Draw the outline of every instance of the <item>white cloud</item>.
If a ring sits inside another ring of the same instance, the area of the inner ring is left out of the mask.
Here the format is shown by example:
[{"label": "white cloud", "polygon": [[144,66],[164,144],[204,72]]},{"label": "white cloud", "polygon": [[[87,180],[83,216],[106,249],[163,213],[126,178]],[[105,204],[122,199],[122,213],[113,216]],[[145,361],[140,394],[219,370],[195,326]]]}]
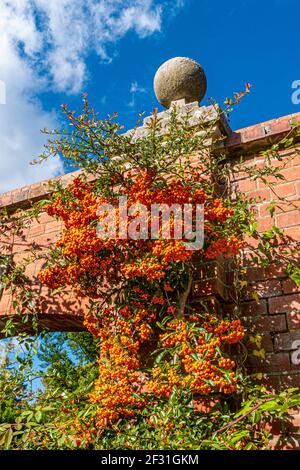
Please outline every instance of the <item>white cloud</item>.
[{"label": "white cloud", "polygon": [[[56,123],[55,114],[44,112],[39,102],[34,100],[34,94],[43,88],[45,81],[35,71],[31,64],[32,59],[39,47],[41,36],[35,28],[31,10],[27,2],[19,0],[15,4],[15,8],[11,9],[4,4],[0,5],[0,43],[1,47],[0,60],[0,79],[4,81],[5,85],[6,104],[0,104],[0,193],[31,182],[52,177],[60,172],[62,167],[61,162],[57,160],[43,166],[30,166],[29,162],[41,151],[43,140],[38,129],[42,127],[54,127]],[[23,45],[23,50],[19,49],[21,41]]]},{"label": "white cloud", "polygon": [[136,94],[141,93],[147,93],[147,90],[144,88],[140,86],[139,86],[137,81],[135,81],[131,83],[130,91],[131,95],[131,99],[129,103],[128,104],[129,107],[134,107],[136,102]]},{"label": "white cloud", "polygon": [[[39,133],[39,129],[45,127],[56,128],[57,118],[53,112],[46,112],[36,98],[38,92],[50,89],[55,92],[79,93],[88,77],[86,58],[91,51],[96,51],[100,60],[110,62],[115,53],[115,44],[130,30],[135,32],[139,38],[143,38],[160,31],[162,26],[163,6],[172,5],[172,0],[11,0],[0,0],[0,78],[6,85],[6,105],[0,103],[0,192],[35,181],[52,177],[62,171],[62,165],[59,160],[40,166],[29,166],[28,163],[40,153],[44,139]],[[138,90],[132,91],[133,100],[135,94]]]},{"label": "white cloud", "polygon": [[95,50],[102,60],[111,61],[110,49],[112,44],[119,40],[130,30],[135,31],[138,36],[143,38],[161,30],[162,6],[156,4],[155,0],[3,0],[0,6],[0,23],[2,36],[13,44],[16,54],[37,71],[51,79],[54,88],[59,91],[65,91],[76,93],[80,91],[86,77],[86,57],[91,50]]},{"label": "white cloud", "polygon": [[138,81],[136,81],[131,84],[130,93],[138,93],[136,92],[142,93],[146,93],[146,89],[142,87],[139,86],[137,82]]},{"label": "white cloud", "polygon": [[2,105],[6,103],[6,86],[4,81],[0,80],[0,104],[2,104]]}]

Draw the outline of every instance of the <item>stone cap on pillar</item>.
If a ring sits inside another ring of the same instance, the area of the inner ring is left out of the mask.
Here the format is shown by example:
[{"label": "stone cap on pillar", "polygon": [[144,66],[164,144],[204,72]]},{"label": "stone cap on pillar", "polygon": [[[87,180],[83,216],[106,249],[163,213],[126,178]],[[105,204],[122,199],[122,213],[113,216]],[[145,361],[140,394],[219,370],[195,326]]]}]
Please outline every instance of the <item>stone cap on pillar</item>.
[{"label": "stone cap on pillar", "polygon": [[193,60],[185,57],[177,57],[169,60],[162,64],[157,71],[154,78],[154,89],[157,100],[165,107],[169,109],[173,102],[184,99],[186,103],[201,102],[207,90],[207,80],[204,70],[200,64]]},{"label": "stone cap on pillar", "polygon": [[[155,75],[154,80],[154,89],[156,97],[160,104],[168,109],[155,114],[160,123],[160,134],[167,134],[170,116],[175,107],[178,119],[187,119],[188,124],[191,128],[199,126],[203,128],[215,120],[214,137],[228,137],[232,132],[224,115],[219,113],[219,109],[217,105],[203,106],[199,104],[205,95],[207,87],[207,81],[205,73],[201,65],[191,59],[183,57],[177,57],[167,61],[160,66]],[[145,137],[148,131],[148,126],[153,116],[149,116],[143,119],[143,125],[129,131],[125,134],[131,135],[134,140]]]}]

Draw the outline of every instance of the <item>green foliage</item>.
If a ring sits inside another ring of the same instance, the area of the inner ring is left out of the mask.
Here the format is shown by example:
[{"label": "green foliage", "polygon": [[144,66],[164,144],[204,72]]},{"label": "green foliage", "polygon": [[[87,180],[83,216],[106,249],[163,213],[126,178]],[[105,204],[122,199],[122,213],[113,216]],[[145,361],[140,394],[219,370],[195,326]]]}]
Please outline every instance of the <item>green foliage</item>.
[{"label": "green foliage", "polygon": [[[267,448],[270,436],[267,425],[276,419],[288,421],[290,408],[300,408],[299,390],[289,390],[273,395],[249,380],[245,378],[236,395],[207,402],[207,409],[203,409],[203,401],[197,409],[197,398],[185,390],[174,390],[170,398],[158,400],[152,397],[145,408],[130,420],[119,420],[104,430],[97,429],[94,424],[97,408],[88,401],[98,373],[98,341],[88,333],[51,333],[43,332],[37,346],[36,337],[19,336],[21,352],[14,355],[13,361],[8,353],[0,368],[0,449],[88,449],[207,449],[226,450],[241,449],[250,450]],[[81,168],[96,179],[96,193],[105,195],[106,186],[122,181],[125,169],[156,169],[159,174],[173,174],[184,179],[185,164],[179,158],[200,149],[205,150],[216,121],[209,126],[200,123],[192,132],[188,122],[189,116],[179,121],[175,111],[170,112],[169,134],[161,136],[161,125],[155,112],[149,122],[147,138],[133,141],[129,134],[121,135],[122,127],[114,121],[114,116],[100,121],[84,97],[84,112],[77,117],[64,106],[63,111],[72,123],[72,129],[50,131],[50,140],[40,160],[60,156],[72,168]],[[260,235],[251,205],[258,201],[246,201],[243,195],[237,195],[230,224],[240,227],[241,232],[258,240],[257,248],[250,254],[252,265],[267,266],[277,257],[278,241],[285,235],[274,226]],[[19,321],[37,331],[36,299],[28,286],[24,266],[12,266],[0,279],[18,295],[14,305]],[[272,157],[280,161],[280,150],[294,146],[294,137],[299,137],[299,126],[295,126],[290,136],[260,155],[266,160],[262,168],[248,167],[242,157],[236,168],[255,180],[268,184],[269,178],[283,179],[279,169],[272,165]],[[222,152],[205,152],[203,156],[205,167],[202,184],[212,191],[222,181],[231,175],[230,163]],[[40,201],[25,215],[13,221],[5,213],[0,219],[0,231],[5,232],[9,224],[13,224],[14,233],[39,215],[47,201]],[[300,286],[300,272],[294,252],[282,250],[280,255],[285,262],[287,275]],[[239,313],[239,295],[246,286],[244,259],[238,259],[234,280],[237,293],[237,303],[235,314]],[[276,196],[276,188],[270,183],[275,198],[270,204],[268,209],[272,218],[282,199]],[[16,325],[10,319],[3,331],[8,337],[16,333]],[[184,290],[187,283],[187,272],[182,268],[179,275]],[[239,94],[226,102],[230,108],[241,100]],[[52,186],[67,198],[67,191],[63,192],[61,183]],[[219,227],[225,233],[230,233],[231,226]],[[157,364],[164,359],[163,355],[156,354]],[[38,260],[40,253],[30,253]],[[217,120],[224,114],[219,110]],[[159,327],[164,330],[164,324],[160,322]],[[36,353],[40,363],[36,366]]]},{"label": "green foliage", "polygon": [[43,377],[43,385],[48,392],[52,392],[57,391],[58,395],[63,390],[64,394],[72,399],[77,399],[84,398],[87,392],[91,387],[97,375],[97,366],[96,362],[98,355],[98,345],[96,339],[87,332],[81,332],[77,333],[47,333],[43,334],[38,354],[38,357],[46,371]]},{"label": "green foliage", "polygon": [[68,423],[70,402],[78,411],[86,407],[86,403],[98,371],[96,360],[98,351],[97,341],[87,331],[77,333],[44,333],[37,339],[33,337],[19,337],[19,344],[17,348],[8,342],[0,371],[0,449],[16,448],[20,449],[31,449],[44,448],[47,439],[51,439],[51,448],[59,448],[63,445],[66,438],[66,427]]},{"label": "green foliage", "polygon": [[[212,450],[243,450],[268,449],[271,436],[271,428],[273,420],[285,422],[289,420],[289,409],[300,407],[300,393],[294,388],[276,395],[270,394],[259,387],[252,384],[248,379],[241,394],[228,400],[207,401],[207,407],[197,407],[197,400],[188,392],[175,390],[169,399],[149,402],[149,406],[144,409],[141,414],[129,420],[121,420],[102,431],[93,428],[93,419],[97,408],[86,403],[86,399],[89,387],[82,388],[78,397],[78,385],[74,383],[68,390],[61,395],[63,388],[55,373],[52,381],[49,369],[47,371],[48,380],[46,388],[31,402],[26,400],[9,407],[9,400],[6,401],[7,413],[1,415],[4,419],[0,425],[0,449],[109,449],[136,449],[155,450],[159,449]],[[89,439],[82,436],[79,440],[74,431],[74,425],[76,421],[86,424],[88,437],[92,430],[94,436],[92,446]],[[12,397],[12,389],[20,382],[20,377],[10,376],[10,388],[5,389]],[[58,341],[55,337],[52,349],[56,349]],[[52,361],[52,351],[47,360]],[[88,383],[93,383],[91,376]],[[76,343],[76,337],[71,339]],[[50,337],[47,344],[51,343]]]}]

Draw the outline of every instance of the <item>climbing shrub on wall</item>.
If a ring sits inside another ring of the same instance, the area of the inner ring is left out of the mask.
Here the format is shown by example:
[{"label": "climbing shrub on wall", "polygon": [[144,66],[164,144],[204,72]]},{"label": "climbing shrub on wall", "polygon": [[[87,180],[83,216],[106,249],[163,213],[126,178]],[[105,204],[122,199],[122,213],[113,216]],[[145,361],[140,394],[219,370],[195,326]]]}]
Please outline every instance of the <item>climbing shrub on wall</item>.
[{"label": "climbing shrub on wall", "polygon": [[[38,275],[40,282],[54,291],[69,288],[87,304],[85,326],[99,342],[98,375],[84,402],[73,398],[62,409],[56,431],[58,438],[41,426],[32,431],[38,447],[52,448],[59,441],[60,447],[83,448],[107,448],[111,447],[140,448],[261,448],[266,444],[268,437],[264,424],[276,411],[284,416],[286,403],[298,404],[299,397],[291,390],[275,397],[251,382],[245,371],[245,348],[241,343],[247,335],[237,311],[226,318],[212,302],[196,304],[192,296],[193,277],[198,264],[217,259],[234,259],[236,268],[235,298],[237,302],[243,285],[239,271],[246,247],[246,236],[260,239],[258,251],[260,262],[266,264],[276,254],[269,243],[282,235],[276,229],[269,237],[256,231],[253,203],[242,194],[231,195],[226,185],[230,170],[215,132],[223,113],[214,105],[214,118],[190,127],[188,115],[183,116],[171,109],[168,129],[163,132],[156,111],[149,122],[146,137],[138,138],[134,133],[122,135],[113,117],[101,122],[84,97],[83,115],[78,116],[62,107],[72,129],[53,133],[42,160],[59,154],[69,166],[82,167],[82,172],[67,187],[57,182],[50,200],[39,202],[39,208],[63,222],[62,235],[48,252],[33,254],[47,263]],[[180,238],[176,231],[176,217],[172,212],[167,237],[161,213],[152,213],[153,204],[169,208],[194,208],[190,219],[194,240],[186,233]],[[271,167],[266,154],[266,167],[257,170],[256,177],[278,176],[279,170]],[[203,243],[190,250],[189,243],[196,240],[204,229]],[[120,201],[125,199],[130,210],[124,221]],[[196,205],[203,207],[203,226],[198,224]],[[230,107],[239,102],[243,92],[227,102]],[[289,254],[289,269],[294,275],[296,269]],[[30,298],[30,306],[23,303],[23,310],[37,308]],[[114,230],[114,237],[109,236],[111,229],[120,228],[122,222],[122,231]],[[159,226],[157,234],[153,237],[152,227]],[[199,158],[196,165],[191,156]],[[103,229],[99,237],[99,223]]]}]

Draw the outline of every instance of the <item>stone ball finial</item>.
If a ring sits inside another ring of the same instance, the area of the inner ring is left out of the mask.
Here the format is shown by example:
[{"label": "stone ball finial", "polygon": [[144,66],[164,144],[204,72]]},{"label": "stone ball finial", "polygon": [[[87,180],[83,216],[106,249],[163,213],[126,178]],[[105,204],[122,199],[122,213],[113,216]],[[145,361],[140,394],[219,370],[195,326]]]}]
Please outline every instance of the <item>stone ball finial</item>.
[{"label": "stone ball finial", "polygon": [[207,86],[206,74],[200,64],[191,59],[183,57],[177,57],[167,61],[160,66],[155,75],[154,80],[154,89],[157,99],[164,107],[169,108],[171,104],[171,102],[183,99],[188,103],[202,100],[206,92]]}]

